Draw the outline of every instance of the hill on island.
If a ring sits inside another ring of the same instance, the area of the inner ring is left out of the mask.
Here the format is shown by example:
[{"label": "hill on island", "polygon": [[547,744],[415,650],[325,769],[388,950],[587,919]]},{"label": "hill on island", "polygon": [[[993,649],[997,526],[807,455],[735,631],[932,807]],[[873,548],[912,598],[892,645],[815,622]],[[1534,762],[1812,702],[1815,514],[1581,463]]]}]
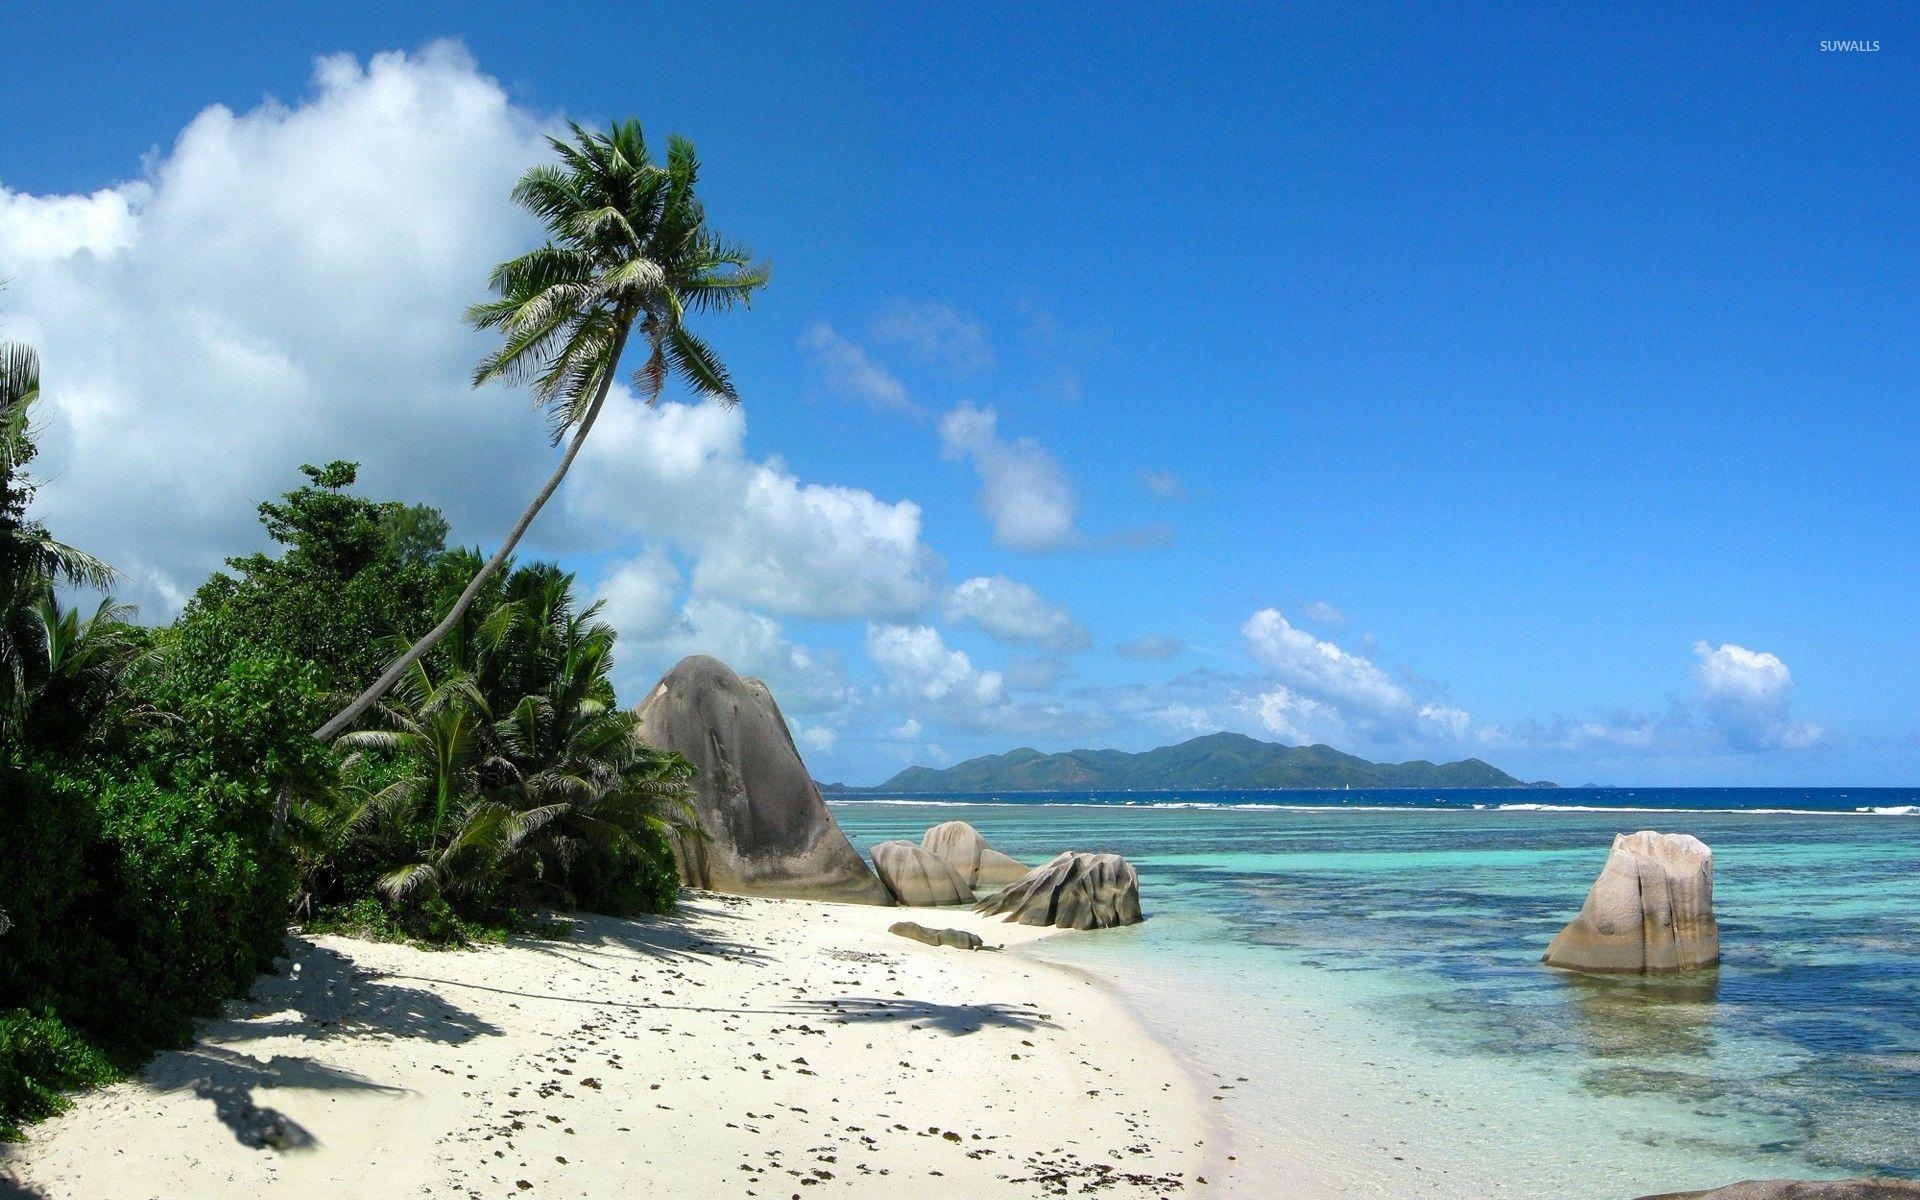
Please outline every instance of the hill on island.
[{"label": "hill on island", "polygon": [[1362,788],[1506,788],[1554,785],[1526,783],[1476,758],[1440,764],[1422,760],[1378,764],[1324,745],[1293,746],[1264,742],[1240,734],[1221,732],[1140,753],[1106,749],[1044,754],[1030,748],[974,758],[942,770],[917,766],[906,768],[876,788],[832,788],[837,791],[890,792],[1317,789]]}]

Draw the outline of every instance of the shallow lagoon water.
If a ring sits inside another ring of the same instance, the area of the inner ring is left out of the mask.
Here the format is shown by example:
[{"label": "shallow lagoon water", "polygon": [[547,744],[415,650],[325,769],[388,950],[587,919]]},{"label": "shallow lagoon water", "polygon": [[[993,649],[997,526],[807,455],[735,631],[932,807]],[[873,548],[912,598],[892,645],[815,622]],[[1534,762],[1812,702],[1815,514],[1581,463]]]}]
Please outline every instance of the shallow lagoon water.
[{"label": "shallow lagoon water", "polygon": [[[1037,862],[1064,848],[1117,850],[1141,869],[1145,926],[1047,942],[1041,952],[1111,981],[1208,1084],[1234,1145],[1236,1190],[1246,1194],[1621,1197],[1752,1176],[1920,1175],[1920,792],[1622,792],[1565,789],[1551,793],[1387,792],[1022,797],[835,802],[836,816],[858,844],[911,836],[944,819],[966,819],[1009,853]],[[1578,908],[1616,833],[1642,827],[1694,833],[1713,846],[1724,961],[1719,970],[1661,980],[1573,975],[1538,963],[1546,942]]]}]

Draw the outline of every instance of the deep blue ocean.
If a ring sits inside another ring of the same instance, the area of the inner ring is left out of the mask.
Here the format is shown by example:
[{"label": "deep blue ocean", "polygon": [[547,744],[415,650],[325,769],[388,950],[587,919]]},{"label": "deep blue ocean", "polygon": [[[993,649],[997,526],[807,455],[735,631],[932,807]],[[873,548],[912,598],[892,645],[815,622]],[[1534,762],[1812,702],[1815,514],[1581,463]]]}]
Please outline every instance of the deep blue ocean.
[{"label": "deep blue ocean", "polygon": [[[1756,1176],[1920,1175],[1920,789],[1545,789],[1031,794],[833,798],[835,815],[857,844],[911,836],[944,819],[967,819],[1000,848],[1035,863],[1065,849],[1119,851],[1141,870],[1145,925],[1045,941],[1034,950],[1110,981],[1200,1077],[1226,1085],[1214,1102],[1241,1149],[1238,1176],[1247,1194],[1621,1197]],[[1644,828],[1695,834],[1712,847],[1724,963],[1716,970],[1666,979],[1568,974],[1539,963],[1547,940],[1576,912],[1616,833]],[[1312,1164],[1332,1161],[1370,1186],[1316,1192]]]}]

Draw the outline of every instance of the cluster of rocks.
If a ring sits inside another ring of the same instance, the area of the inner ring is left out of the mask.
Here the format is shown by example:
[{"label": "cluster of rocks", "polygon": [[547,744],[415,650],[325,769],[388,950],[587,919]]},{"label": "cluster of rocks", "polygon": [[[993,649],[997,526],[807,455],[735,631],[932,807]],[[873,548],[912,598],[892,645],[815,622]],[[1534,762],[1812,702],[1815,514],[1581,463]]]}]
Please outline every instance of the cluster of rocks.
[{"label": "cluster of rocks", "polygon": [[1137,871],[1119,855],[1066,852],[1034,870],[990,846],[972,825],[954,820],[928,830],[918,844],[904,840],[879,843],[871,850],[880,878],[899,905],[936,906],[973,903],[976,911],[1022,924],[1086,930],[1141,922]]},{"label": "cluster of rocks", "polygon": [[838,827],[801,759],[775,700],[761,680],[739,676],[718,659],[692,655],[662,676],[637,710],[638,733],[649,745],[681,755],[696,767],[693,827],[678,834],[675,849],[682,881],[689,886],[733,894],[921,907],[972,905],[1019,923],[1085,929],[1140,922],[1137,873],[1119,856],[1068,853],[1035,870],[994,848],[970,825],[956,820],[928,829],[920,842],[890,841],[873,846],[871,868]]}]

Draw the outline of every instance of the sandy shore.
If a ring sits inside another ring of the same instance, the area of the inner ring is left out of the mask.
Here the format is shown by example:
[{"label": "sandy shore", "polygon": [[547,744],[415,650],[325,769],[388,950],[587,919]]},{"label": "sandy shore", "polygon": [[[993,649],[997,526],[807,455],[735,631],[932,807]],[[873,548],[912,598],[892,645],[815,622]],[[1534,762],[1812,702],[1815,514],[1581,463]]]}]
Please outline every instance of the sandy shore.
[{"label": "sandy shore", "polygon": [[[294,939],[292,965],[203,1031],[193,1049],[159,1056],[143,1077],[91,1093],[0,1159],[0,1175],[17,1192],[48,1198],[430,1196],[986,1197],[1067,1195],[1180,1196],[1207,1192],[1210,1140],[1202,1099],[1175,1062],[1101,987],[1017,949],[1045,933],[946,910],[931,912],[696,895],[672,918],[632,921],[585,917],[566,940],[445,954],[330,937]],[[902,917],[976,931],[1005,953],[930,948],[886,933]]]}]

